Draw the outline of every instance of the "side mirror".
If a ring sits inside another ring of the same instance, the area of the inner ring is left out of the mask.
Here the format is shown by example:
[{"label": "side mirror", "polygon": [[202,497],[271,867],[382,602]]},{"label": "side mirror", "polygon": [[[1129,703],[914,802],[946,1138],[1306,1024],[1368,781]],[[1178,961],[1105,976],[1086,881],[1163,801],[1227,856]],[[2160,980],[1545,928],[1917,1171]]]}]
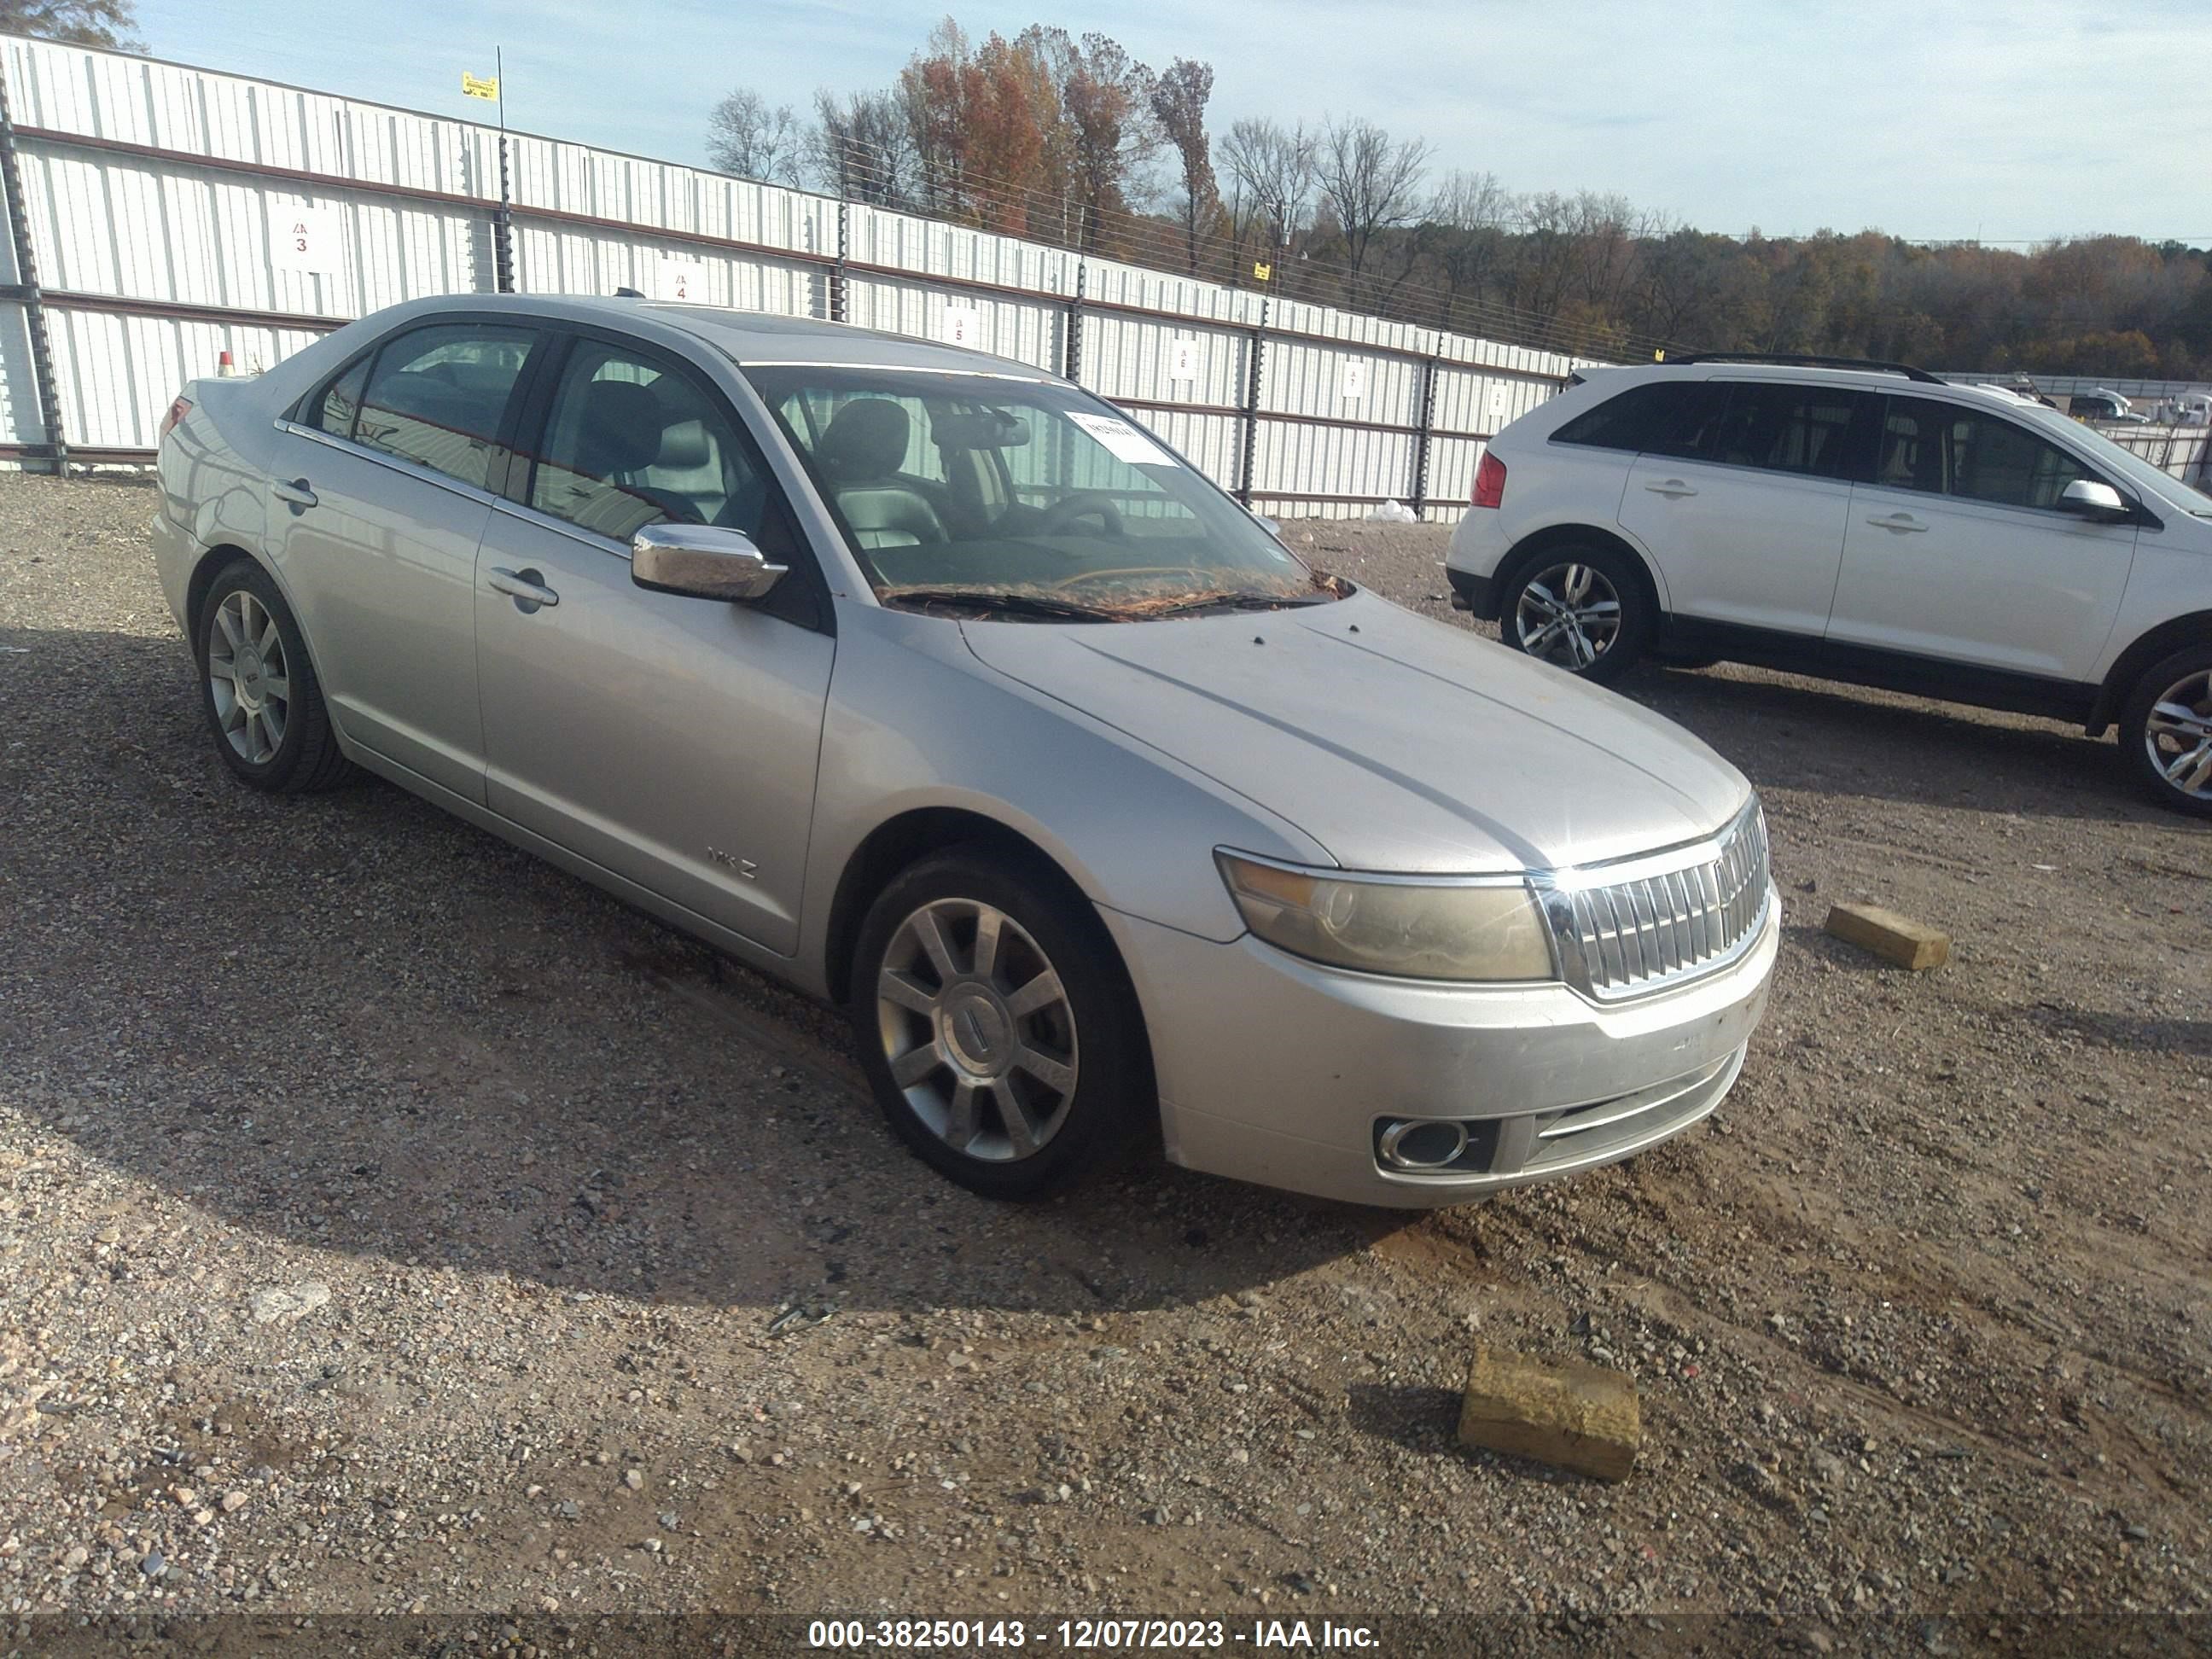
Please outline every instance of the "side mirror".
[{"label": "side mirror", "polygon": [[2118,520],[2130,517],[2130,509],[2117,490],[2108,484],[2087,479],[2077,479],[2066,485],[2057,502],[2060,510],[2094,519]]},{"label": "side mirror", "polygon": [[649,526],[637,532],[631,543],[632,578],[635,585],[654,591],[727,602],[749,602],[765,598],[788,568],[771,562],[744,532],[715,526],[665,522]]}]

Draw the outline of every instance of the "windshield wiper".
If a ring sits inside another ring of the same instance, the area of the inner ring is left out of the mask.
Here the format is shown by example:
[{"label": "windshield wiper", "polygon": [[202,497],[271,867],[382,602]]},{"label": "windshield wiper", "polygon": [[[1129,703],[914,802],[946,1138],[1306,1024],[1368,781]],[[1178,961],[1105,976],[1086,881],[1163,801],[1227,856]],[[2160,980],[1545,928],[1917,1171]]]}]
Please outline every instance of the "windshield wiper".
[{"label": "windshield wiper", "polygon": [[1060,620],[1111,622],[1123,619],[1113,611],[1048,596],[983,588],[941,586],[889,589],[878,595],[883,603],[907,606],[953,605]]},{"label": "windshield wiper", "polygon": [[1273,594],[1246,591],[1195,595],[1158,606],[1147,606],[1145,614],[1150,617],[1188,614],[1208,610],[1252,611],[1301,608],[1330,601],[1321,594]]}]

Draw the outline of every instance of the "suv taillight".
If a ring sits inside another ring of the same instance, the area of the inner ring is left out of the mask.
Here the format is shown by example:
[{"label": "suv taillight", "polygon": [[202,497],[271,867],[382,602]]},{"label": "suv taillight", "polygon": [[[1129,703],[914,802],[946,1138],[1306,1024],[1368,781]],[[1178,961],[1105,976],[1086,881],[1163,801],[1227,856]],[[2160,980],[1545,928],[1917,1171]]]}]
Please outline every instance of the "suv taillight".
[{"label": "suv taillight", "polygon": [[160,422],[158,438],[165,439],[191,410],[192,404],[189,399],[180,395],[175,398]]},{"label": "suv taillight", "polygon": [[1477,508],[1497,508],[1501,506],[1507,475],[1506,466],[1492,452],[1486,450],[1478,468],[1471,504]]}]

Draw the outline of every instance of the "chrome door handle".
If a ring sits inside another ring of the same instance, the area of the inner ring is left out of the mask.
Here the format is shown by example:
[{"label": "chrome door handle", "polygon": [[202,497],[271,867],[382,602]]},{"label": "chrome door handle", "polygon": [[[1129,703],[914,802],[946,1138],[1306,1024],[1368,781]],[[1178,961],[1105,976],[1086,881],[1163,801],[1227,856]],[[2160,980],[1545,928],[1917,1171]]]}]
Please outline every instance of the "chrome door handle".
[{"label": "chrome door handle", "polygon": [[270,484],[270,494],[276,498],[301,509],[319,506],[319,499],[306,477],[291,481],[276,480]]},{"label": "chrome door handle", "polygon": [[556,606],[559,601],[557,592],[544,584],[541,573],[532,568],[518,571],[495,567],[489,573],[489,584],[495,591],[511,596],[526,614],[540,607]]},{"label": "chrome door handle", "polygon": [[1930,526],[1908,514],[1901,513],[1886,516],[1869,516],[1866,521],[1870,525],[1896,532],[1925,532]]},{"label": "chrome door handle", "polygon": [[1678,479],[1668,479],[1664,481],[1650,482],[1644,486],[1647,490],[1670,497],[1691,496],[1698,493],[1696,489]]}]

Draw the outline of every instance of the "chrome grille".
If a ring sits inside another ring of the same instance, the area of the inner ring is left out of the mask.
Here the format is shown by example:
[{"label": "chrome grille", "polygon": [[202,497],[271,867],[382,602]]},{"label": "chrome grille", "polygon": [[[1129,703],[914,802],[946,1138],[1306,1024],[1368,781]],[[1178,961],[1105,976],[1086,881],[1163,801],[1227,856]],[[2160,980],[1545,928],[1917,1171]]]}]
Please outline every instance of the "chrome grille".
[{"label": "chrome grille", "polygon": [[1567,981],[1601,1000],[1634,995],[1695,976],[1733,957],[1756,934],[1763,921],[1770,890],[1768,850],[1763,816],[1756,801],[1712,841],[1664,854],[1538,879],[1546,915]]}]

